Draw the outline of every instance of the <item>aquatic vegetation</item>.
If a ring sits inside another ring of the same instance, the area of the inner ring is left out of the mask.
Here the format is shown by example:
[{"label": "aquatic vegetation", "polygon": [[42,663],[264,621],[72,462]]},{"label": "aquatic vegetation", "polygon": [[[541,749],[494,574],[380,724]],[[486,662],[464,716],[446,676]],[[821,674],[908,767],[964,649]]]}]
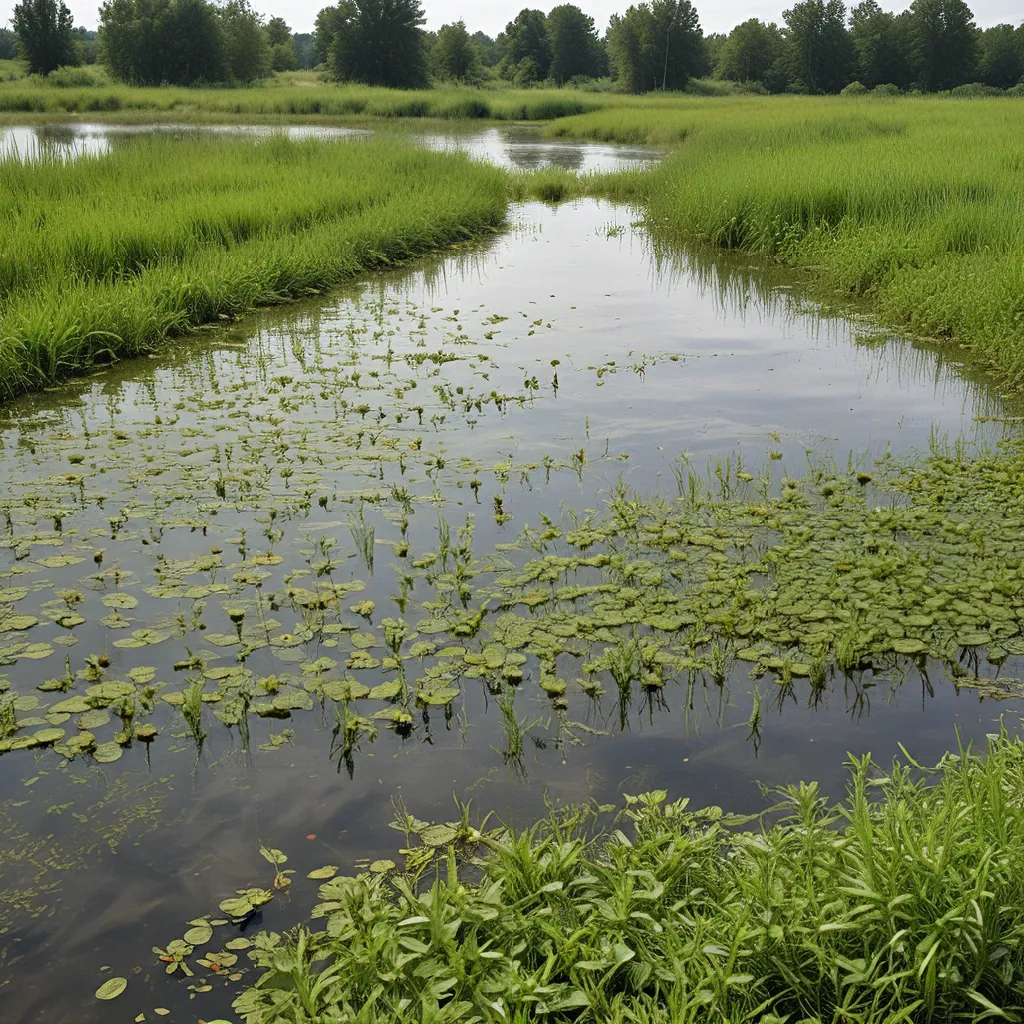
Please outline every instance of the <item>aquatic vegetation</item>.
[{"label": "aquatic vegetation", "polygon": [[19,80],[0,83],[0,112],[44,114],[81,113],[117,116],[121,120],[143,112],[190,119],[234,120],[240,117],[291,120],[308,117],[424,118],[523,121],[548,120],[613,105],[627,104],[636,98],[607,93],[590,93],[571,89],[485,90],[460,86],[422,90],[399,90],[358,85],[332,85],[308,75],[300,85],[281,80],[260,89],[143,88],[109,84],[86,87],[55,88],[42,81]]},{"label": "aquatic vegetation", "polygon": [[616,824],[604,824],[603,807],[567,807],[522,832],[499,828],[473,834],[458,823],[440,827],[446,838],[434,872],[422,856],[409,857],[403,871],[366,871],[325,881],[312,916],[326,928],[267,937],[249,955],[265,974],[234,1003],[246,1024],[268,1024],[297,1015],[412,1021],[431,1019],[524,1020],[541,1013],[552,1020],[645,1021],[857,1018],[866,1022],[1010,1016],[1024,1008],[1019,936],[1024,925],[1019,897],[1024,843],[1024,745],[1003,735],[991,737],[986,757],[961,748],[927,771],[913,761],[884,768],[867,757],[852,761],[846,801],[830,807],[812,782],[776,791],[777,804],[761,821],[670,800],[664,791],[629,796]]}]

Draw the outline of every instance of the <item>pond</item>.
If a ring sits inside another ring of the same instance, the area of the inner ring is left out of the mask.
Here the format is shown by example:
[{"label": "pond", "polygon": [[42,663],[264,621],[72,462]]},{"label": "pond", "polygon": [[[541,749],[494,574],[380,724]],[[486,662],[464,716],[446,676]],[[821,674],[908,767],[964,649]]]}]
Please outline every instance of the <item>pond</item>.
[{"label": "pond", "polygon": [[[0,758],[0,978],[6,1020],[45,1024],[229,1017],[232,996],[254,976],[234,965],[169,976],[156,953],[240,889],[272,882],[260,845],[284,850],[296,875],[251,924],[282,931],[304,917],[316,896],[310,870],[393,854],[402,837],[388,827],[398,801],[423,820],[450,820],[456,798],[517,823],[543,812],[545,801],[601,800],[653,788],[742,811],[764,806],[758,787],[814,778],[839,796],[847,751],[891,759],[904,742],[923,761],[936,760],[956,739],[983,737],[1015,703],[988,702],[915,664],[784,686],[731,658],[720,674],[693,670],[616,688],[614,665],[584,666],[630,634],[597,552],[622,552],[617,539],[572,541],[611,504],[678,497],[696,476],[739,486],[737,474],[771,473],[770,488],[832,458],[870,468],[889,453],[924,451],[942,434],[991,444],[1010,430],[1002,402],[934,353],[819,310],[765,270],[729,258],[661,253],[627,208],[587,200],[555,208],[535,203],[514,207],[506,235],[400,272],[377,275],[324,301],[270,311],[0,408],[0,691],[9,688],[19,729]],[[586,589],[592,632],[550,612],[554,587]],[[111,1005],[91,997],[111,973],[129,978],[129,990]],[[211,951],[246,932],[221,925]],[[510,161],[557,158],[524,153],[504,142]],[[680,628],[663,609],[651,630]]]},{"label": "pond", "polygon": [[[606,172],[643,167],[662,159],[659,151],[645,147],[629,147],[544,138],[536,126],[516,125],[486,128],[418,129],[407,134],[418,144],[437,150],[463,150],[478,159],[513,170],[533,170],[555,165],[581,173]],[[141,135],[159,133],[183,136],[191,134],[238,135],[256,138],[282,134],[293,139],[355,139],[369,137],[373,132],[363,128],[315,125],[203,125],[180,123],[128,124],[73,122],[35,125],[0,125],[0,159],[13,154],[25,159],[47,157],[70,158],[86,153],[99,154]]]}]

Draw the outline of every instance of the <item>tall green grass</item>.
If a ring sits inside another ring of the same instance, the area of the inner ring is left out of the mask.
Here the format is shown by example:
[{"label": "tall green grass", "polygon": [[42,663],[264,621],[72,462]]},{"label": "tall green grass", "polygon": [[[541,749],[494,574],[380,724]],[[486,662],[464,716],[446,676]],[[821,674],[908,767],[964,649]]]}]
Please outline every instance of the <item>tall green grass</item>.
[{"label": "tall green grass", "polygon": [[[431,883],[414,872],[336,878],[322,886],[315,917],[326,918],[326,930],[257,939],[255,959],[266,972],[234,1005],[247,1024],[330,1022],[557,1022],[652,1024],[763,1021],[858,1023],[1017,1020],[1024,1009],[1024,745],[1003,735],[991,738],[986,758],[959,749],[929,773],[910,763],[881,773],[869,758],[853,761],[846,800],[830,808],[814,783],[785,788],[767,824],[754,830],[715,807],[695,810],[661,792],[628,799],[622,827],[594,837],[595,815],[585,808],[555,814],[525,832],[499,831],[483,838],[483,853],[466,866],[451,852]],[[471,843],[473,836],[462,821],[448,831]]]},{"label": "tall green grass", "polygon": [[142,112],[186,118],[219,117],[349,117],[526,120],[546,120],[578,114],[626,101],[626,97],[566,89],[494,90],[459,87],[418,90],[398,90],[357,85],[333,85],[312,80],[294,84],[287,76],[264,87],[237,89],[138,88],[120,85],[60,86],[45,80],[0,81],[0,113],[27,113],[43,115]]},{"label": "tall green grass", "polygon": [[368,269],[393,264],[500,226],[506,210],[504,173],[457,155],[426,152],[393,139],[350,142],[293,142],[277,136],[255,144],[250,140],[146,137],[101,156],[23,163],[12,157],[0,163],[0,395],[40,386],[103,361],[146,352],[166,337],[257,305],[313,294]]},{"label": "tall green grass", "polygon": [[1009,389],[1024,386],[1024,103],[1014,100],[792,98],[680,99],[642,108],[606,110],[555,122],[546,130],[555,135],[621,141],[672,144],[676,150],[655,173],[617,182],[646,205],[655,235],[668,244],[702,243],[756,253],[795,267],[811,268],[827,296],[866,300],[888,326],[959,347],[973,360],[985,366]]}]

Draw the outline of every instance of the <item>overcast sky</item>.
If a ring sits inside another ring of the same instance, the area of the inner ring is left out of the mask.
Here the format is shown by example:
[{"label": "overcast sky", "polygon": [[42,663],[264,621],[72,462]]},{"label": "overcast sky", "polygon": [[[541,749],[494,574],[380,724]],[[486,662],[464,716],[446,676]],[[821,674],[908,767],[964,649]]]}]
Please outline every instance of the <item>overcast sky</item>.
[{"label": "overcast sky", "polygon": [[[548,11],[557,0],[539,3],[526,0],[425,0],[424,5],[428,19],[427,28],[435,29],[448,22],[464,20],[470,31],[482,30],[493,37],[525,6],[535,6]],[[783,10],[789,7],[789,3],[760,2],[754,0],[696,0],[704,32],[727,32],[736,24],[751,17],[779,21]],[[294,31],[311,31],[316,12],[327,4],[327,0],[252,0],[252,6],[262,14],[283,16]],[[1020,0],[974,0],[971,6],[980,27],[1007,22],[1017,24],[1024,20]],[[604,29],[611,14],[625,9],[633,0],[577,0],[579,6],[594,17],[600,30]],[[96,28],[98,19],[96,0],[65,0],[74,14],[76,24]],[[13,11],[14,0],[0,0],[0,23],[6,23]],[[905,9],[909,4],[880,1],[882,7],[893,11]]]}]

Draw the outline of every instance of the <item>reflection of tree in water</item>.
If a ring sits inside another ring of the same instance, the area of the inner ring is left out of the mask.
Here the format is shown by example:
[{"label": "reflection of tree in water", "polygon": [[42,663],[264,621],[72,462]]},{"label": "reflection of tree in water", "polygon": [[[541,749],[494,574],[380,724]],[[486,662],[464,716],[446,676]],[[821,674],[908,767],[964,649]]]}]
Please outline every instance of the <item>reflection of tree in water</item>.
[{"label": "reflection of tree in water", "polygon": [[509,131],[503,133],[502,142],[508,158],[512,165],[521,170],[536,170],[549,166],[554,166],[577,172],[583,171],[585,160],[585,148],[579,145],[552,142],[540,139],[534,131]]}]

